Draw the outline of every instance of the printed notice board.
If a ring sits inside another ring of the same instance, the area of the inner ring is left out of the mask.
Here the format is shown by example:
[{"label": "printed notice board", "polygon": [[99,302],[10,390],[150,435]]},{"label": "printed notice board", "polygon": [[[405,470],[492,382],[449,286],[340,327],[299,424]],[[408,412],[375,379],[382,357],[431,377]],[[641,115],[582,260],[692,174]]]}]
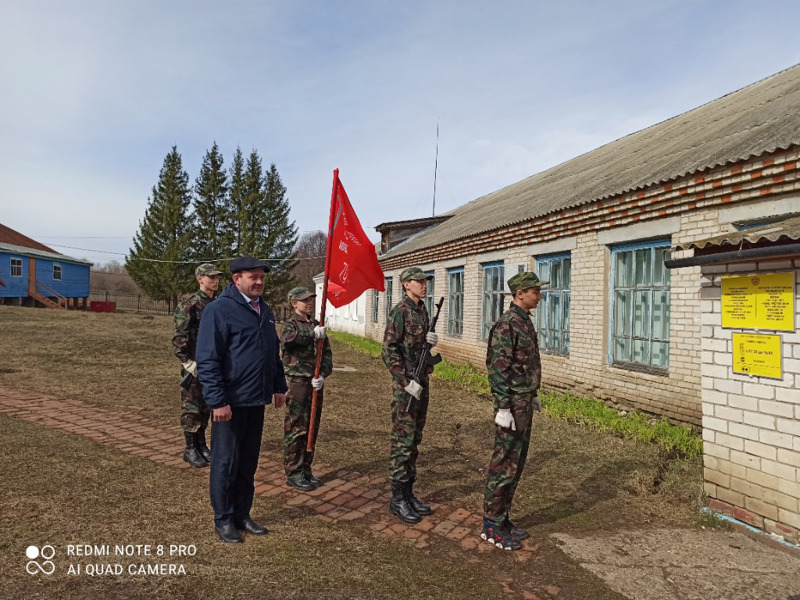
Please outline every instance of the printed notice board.
[{"label": "printed notice board", "polygon": [[736,373],[778,379],[782,379],[782,359],[781,346],[782,340],[780,335],[732,333],[733,349],[733,372]]},{"label": "printed notice board", "polygon": [[721,307],[722,327],[795,332],[795,312],[794,273],[772,273],[722,277],[722,302]]}]

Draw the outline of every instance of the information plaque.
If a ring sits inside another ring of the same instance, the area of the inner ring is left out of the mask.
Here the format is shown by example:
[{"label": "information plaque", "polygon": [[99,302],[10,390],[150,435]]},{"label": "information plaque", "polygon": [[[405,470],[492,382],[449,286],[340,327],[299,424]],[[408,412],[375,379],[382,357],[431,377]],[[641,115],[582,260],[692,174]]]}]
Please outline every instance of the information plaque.
[{"label": "information plaque", "polygon": [[782,368],[781,336],[772,334],[756,334],[732,333],[733,369],[734,373],[778,379],[783,379]]}]

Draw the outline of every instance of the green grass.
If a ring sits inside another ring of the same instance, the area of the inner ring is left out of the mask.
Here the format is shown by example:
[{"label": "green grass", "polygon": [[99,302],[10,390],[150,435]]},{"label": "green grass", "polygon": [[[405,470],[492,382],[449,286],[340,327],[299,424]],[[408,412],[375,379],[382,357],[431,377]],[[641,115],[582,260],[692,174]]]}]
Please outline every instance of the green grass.
[{"label": "green grass", "polygon": [[[676,451],[688,457],[696,457],[702,454],[702,438],[688,427],[671,424],[665,417],[659,419],[638,411],[623,413],[595,399],[578,397],[572,394],[542,391],[539,395],[542,399],[545,413],[551,417],[575,423],[596,431],[608,432],[623,437],[657,444],[668,451]],[[489,394],[490,390],[486,374],[470,364],[454,364],[444,359],[435,368],[433,376],[438,379],[454,383],[469,391],[481,394]],[[330,337],[370,356],[377,357],[381,356],[381,343],[348,333],[330,332]]]},{"label": "green grass", "polygon": [[340,332],[335,332],[329,331],[328,335],[331,339],[339,341],[367,355],[374,357],[380,357],[382,347],[380,343],[348,333]]}]

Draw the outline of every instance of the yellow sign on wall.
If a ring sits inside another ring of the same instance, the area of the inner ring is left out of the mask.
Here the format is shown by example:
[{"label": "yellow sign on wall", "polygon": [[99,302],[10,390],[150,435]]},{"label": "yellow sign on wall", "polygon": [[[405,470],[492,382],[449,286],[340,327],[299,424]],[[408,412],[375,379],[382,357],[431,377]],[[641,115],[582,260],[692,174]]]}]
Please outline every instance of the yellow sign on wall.
[{"label": "yellow sign on wall", "polygon": [[782,359],[781,346],[782,340],[780,335],[756,334],[732,333],[733,349],[733,372],[736,373],[778,379],[782,379]]},{"label": "yellow sign on wall", "polygon": [[758,274],[739,276],[722,276],[722,298],[721,313],[723,327],[734,328],[773,330],[795,332],[795,311],[794,272],[781,273]]}]

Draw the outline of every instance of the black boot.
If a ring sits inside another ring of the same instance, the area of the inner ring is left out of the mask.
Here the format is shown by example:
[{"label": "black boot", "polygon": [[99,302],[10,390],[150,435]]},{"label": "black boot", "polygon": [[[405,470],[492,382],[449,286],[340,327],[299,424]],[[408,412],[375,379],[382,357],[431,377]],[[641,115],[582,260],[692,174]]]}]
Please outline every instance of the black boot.
[{"label": "black boot", "polygon": [[414,510],[417,513],[421,516],[427,516],[434,513],[428,504],[424,503],[414,496],[413,491],[414,480],[411,480],[405,484],[406,497],[410,505]]},{"label": "black boot", "polygon": [[405,489],[406,483],[393,481],[391,485],[392,489],[392,498],[389,505],[390,512],[398,516],[403,521],[409,523],[417,523],[421,521],[421,517],[410,504],[406,496]]},{"label": "black boot", "polygon": [[197,445],[197,449],[201,455],[206,461],[210,463],[211,457],[210,449],[208,447],[206,443],[206,435],[205,437],[206,426],[202,425],[199,429],[196,435]]},{"label": "black boot", "polygon": [[209,462],[202,456],[197,447],[197,434],[195,433],[184,432],[186,446],[183,457],[184,461],[189,463],[191,466],[199,468],[205,467],[209,465]]}]

